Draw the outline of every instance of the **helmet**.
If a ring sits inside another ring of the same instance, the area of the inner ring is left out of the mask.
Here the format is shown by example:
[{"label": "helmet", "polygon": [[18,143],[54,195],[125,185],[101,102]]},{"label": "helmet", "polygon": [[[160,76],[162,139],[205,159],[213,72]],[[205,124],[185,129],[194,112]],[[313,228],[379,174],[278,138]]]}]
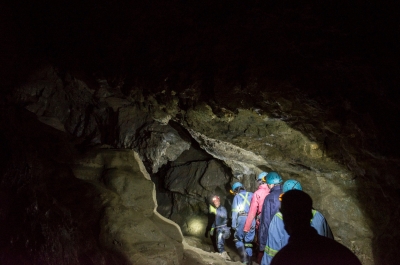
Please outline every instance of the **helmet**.
[{"label": "helmet", "polygon": [[289,180],[287,180],[283,185],[283,193],[287,192],[289,190],[302,190],[302,187],[299,181],[291,179]]},{"label": "helmet", "polygon": [[242,187],[244,186],[239,182],[237,182],[233,184],[232,187],[232,191],[235,191],[237,188]]},{"label": "helmet", "polygon": [[264,177],[266,177],[268,173],[266,172],[261,172],[258,176],[257,180],[260,181],[266,182],[266,178]]},{"label": "helmet", "polygon": [[272,172],[274,171],[270,172],[269,172],[267,176],[267,184],[278,184],[283,182],[283,181],[280,175],[276,172]]}]

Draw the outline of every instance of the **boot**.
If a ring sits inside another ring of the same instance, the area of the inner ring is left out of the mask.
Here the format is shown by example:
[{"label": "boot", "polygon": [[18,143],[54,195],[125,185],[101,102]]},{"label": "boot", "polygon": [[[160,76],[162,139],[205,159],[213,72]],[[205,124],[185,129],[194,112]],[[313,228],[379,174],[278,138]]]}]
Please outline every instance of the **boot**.
[{"label": "boot", "polygon": [[240,246],[242,247],[237,248],[239,256],[240,256],[241,260],[241,262],[246,264],[248,261],[248,257],[244,246]]},{"label": "boot", "polygon": [[[252,263],[252,259],[253,257],[247,254],[247,261],[246,265],[251,265]],[[246,243],[245,246],[246,248],[245,249],[246,253],[252,253],[252,248],[246,247]]]}]

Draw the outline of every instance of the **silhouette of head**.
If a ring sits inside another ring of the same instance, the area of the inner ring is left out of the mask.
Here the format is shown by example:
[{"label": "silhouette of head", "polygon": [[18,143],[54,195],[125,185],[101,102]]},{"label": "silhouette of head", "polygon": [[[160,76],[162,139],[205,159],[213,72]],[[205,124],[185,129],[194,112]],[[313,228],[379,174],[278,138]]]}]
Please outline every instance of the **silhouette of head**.
[{"label": "silhouette of head", "polygon": [[281,208],[281,212],[283,216],[283,220],[285,225],[285,228],[289,235],[293,233],[300,232],[305,228],[310,226],[310,221],[312,217],[312,200],[310,196],[306,193],[302,191],[298,190],[288,190],[282,197]]}]

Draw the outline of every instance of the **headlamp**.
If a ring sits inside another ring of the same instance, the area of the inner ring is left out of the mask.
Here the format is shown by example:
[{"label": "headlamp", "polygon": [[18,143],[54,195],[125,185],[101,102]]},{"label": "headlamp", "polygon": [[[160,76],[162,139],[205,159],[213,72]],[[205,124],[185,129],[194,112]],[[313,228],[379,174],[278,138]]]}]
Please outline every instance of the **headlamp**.
[{"label": "headlamp", "polygon": [[214,196],[212,199],[212,201],[216,201],[221,199],[217,196]]}]

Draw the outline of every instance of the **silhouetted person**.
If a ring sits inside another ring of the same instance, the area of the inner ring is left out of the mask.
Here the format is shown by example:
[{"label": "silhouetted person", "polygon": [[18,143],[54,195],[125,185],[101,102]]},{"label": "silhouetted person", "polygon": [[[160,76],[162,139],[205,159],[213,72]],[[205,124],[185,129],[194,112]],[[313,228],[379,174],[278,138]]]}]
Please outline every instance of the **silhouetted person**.
[{"label": "silhouetted person", "polygon": [[[271,221],[268,232],[268,236],[265,248],[262,259],[260,265],[270,265],[273,258],[284,246],[286,246],[289,240],[289,234],[286,232],[282,214],[279,210],[274,216]],[[334,239],[332,232],[325,217],[321,213],[314,209],[312,211],[313,218],[310,221],[311,226],[316,229],[316,230],[319,235]],[[290,190],[298,190],[303,191],[302,187],[299,181],[292,179],[290,179],[284,182],[282,190],[283,194],[282,195]]]},{"label": "silhouetted person", "polygon": [[271,265],[291,264],[302,265],[312,265],[316,264],[321,265],[361,265],[359,259],[346,247],[332,239],[318,235],[317,231],[309,225],[312,217],[312,200],[310,196],[303,191],[295,190],[289,190],[282,197],[281,207],[285,228],[290,236],[289,243],[278,252],[272,260]]}]

